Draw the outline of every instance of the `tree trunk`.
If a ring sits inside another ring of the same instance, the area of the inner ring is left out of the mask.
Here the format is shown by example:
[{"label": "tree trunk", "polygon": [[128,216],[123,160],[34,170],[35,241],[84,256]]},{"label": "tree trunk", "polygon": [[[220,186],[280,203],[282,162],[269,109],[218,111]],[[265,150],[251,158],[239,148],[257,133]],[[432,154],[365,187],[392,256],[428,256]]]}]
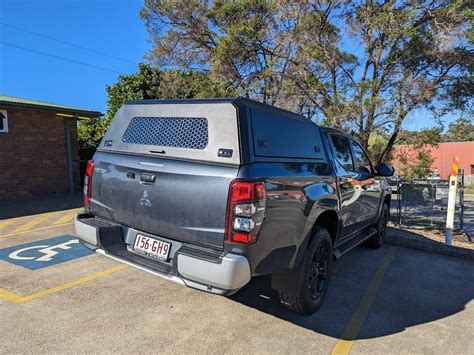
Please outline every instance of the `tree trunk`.
[{"label": "tree trunk", "polygon": [[378,164],[382,162],[388,157],[392,150],[397,138],[401,128],[401,125],[406,114],[400,114],[396,121],[395,125],[394,130],[384,150],[378,160]]}]

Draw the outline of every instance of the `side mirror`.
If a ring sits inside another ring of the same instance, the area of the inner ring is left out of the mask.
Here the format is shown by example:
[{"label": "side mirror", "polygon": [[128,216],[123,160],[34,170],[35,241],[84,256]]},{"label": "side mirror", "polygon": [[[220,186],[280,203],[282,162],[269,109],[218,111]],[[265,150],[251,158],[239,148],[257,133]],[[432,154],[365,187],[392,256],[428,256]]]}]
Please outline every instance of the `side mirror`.
[{"label": "side mirror", "polygon": [[395,170],[391,164],[387,163],[379,163],[375,168],[377,175],[386,177],[393,176],[395,172]]}]

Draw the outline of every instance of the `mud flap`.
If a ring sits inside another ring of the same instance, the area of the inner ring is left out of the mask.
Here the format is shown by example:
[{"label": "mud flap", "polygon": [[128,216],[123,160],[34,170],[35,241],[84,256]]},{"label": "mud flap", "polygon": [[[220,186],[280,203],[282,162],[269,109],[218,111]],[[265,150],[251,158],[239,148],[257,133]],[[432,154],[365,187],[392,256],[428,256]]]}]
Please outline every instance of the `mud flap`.
[{"label": "mud flap", "polygon": [[301,284],[302,280],[302,264],[301,262],[299,269],[296,271],[281,273],[276,273],[271,275],[271,287],[275,290],[288,294],[292,295],[297,296],[300,289]]}]

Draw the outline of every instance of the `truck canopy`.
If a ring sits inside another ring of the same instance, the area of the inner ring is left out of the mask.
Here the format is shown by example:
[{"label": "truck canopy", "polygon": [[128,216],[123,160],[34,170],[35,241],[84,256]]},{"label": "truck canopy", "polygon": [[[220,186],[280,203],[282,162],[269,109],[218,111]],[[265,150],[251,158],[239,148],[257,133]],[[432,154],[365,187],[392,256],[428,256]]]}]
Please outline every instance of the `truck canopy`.
[{"label": "truck canopy", "polygon": [[155,100],[131,101],[118,110],[109,128],[98,149],[100,151],[116,152],[146,156],[159,156],[163,158],[180,159],[230,165],[246,164],[257,160],[294,158],[305,160],[325,161],[325,156],[318,127],[311,120],[291,112],[244,98],[232,99]]}]

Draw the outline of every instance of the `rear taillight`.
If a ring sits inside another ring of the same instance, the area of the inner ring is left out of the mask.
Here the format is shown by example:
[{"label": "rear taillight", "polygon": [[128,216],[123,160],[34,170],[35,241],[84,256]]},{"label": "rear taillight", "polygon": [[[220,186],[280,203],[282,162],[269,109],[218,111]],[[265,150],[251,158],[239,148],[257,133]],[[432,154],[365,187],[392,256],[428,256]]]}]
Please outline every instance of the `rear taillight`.
[{"label": "rear taillight", "polygon": [[265,216],[266,191],[264,183],[251,181],[234,180],[230,186],[227,210],[226,232],[225,241],[228,242],[248,244],[256,242],[259,230]]},{"label": "rear taillight", "polygon": [[84,191],[83,189],[84,197],[84,205],[87,209],[90,207],[90,203],[92,192],[92,181],[94,166],[94,161],[90,160],[87,164],[85,172],[84,183]]}]

